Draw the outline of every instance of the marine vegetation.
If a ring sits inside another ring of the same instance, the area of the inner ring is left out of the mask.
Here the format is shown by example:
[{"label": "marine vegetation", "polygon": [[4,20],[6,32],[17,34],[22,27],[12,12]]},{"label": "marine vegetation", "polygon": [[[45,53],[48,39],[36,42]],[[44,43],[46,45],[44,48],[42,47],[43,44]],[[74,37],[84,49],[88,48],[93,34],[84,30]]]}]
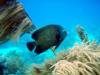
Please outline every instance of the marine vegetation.
[{"label": "marine vegetation", "polygon": [[12,39],[17,40],[18,40],[19,37],[25,33],[28,32],[28,33],[32,31],[31,30],[33,31],[35,28],[35,26],[33,25],[31,20],[27,13],[25,11],[23,5],[22,7],[22,3],[21,5],[17,0],[0,0],[0,5],[1,3],[0,8],[0,44],[1,44],[7,41]]},{"label": "marine vegetation", "polygon": [[[19,73],[20,74],[22,74],[24,69],[22,69],[26,67],[24,67],[24,63],[19,53],[14,50],[15,51],[11,51],[7,53],[7,54],[2,57],[1,55],[0,58],[0,75],[10,75],[11,74],[15,75]],[[1,61],[1,59],[2,59],[2,60]],[[1,73],[2,73],[3,74],[1,74]]]},{"label": "marine vegetation", "polygon": [[6,54],[6,65],[8,73],[6,74],[16,74],[17,72],[21,70],[21,69],[24,65],[24,63],[19,53],[15,51],[12,51]]},{"label": "marine vegetation", "polygon": [[56,55],[58,56],[55,57],[55,61],[54,59],[52,60],[46,60],[46,62],[44,64],[40,65],[37,64],[37,67],[36,64],[32,64],[30,68],[29,66],[29,69],[27,69],[25,74],[28,75],[100,75],[100,45],[98,45],[94,42],[93,42],[88,45],[84,44],[78,45],[80,44],[75,44],[71,49],[70,47],[69,52],[62,52]]},{"label": "marine vegetation", "polygon": [[[94,42],[89,42],[89,44],[87,44],[83,42],[80,44],[77,43],[72,47],[63,52],[61,52],[57,54],[56,54],[55,58],[48,59],[42,64],[37,64],[33,62],[34,63],[29,64],[25,64],[25,63],[19,53],[15,51],[10,51],[10,52],[6,54],[5,63],[0,65],[3,65],[3,69],[2,67],[1,72],[6,74],[7,75],[11,74],[16,75],[100,75],[100,45],[95,42],[97,41],[92,41]],[[5,69],[7,70],[4,70]]]}]

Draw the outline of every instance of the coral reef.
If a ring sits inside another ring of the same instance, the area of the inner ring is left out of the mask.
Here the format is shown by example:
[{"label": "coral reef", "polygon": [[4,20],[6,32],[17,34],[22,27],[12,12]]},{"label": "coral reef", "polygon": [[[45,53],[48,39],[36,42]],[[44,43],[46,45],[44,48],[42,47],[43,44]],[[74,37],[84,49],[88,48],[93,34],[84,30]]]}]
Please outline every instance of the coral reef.
[{"label": "coral reef", "polygon": [[4,75],[6,72],[5,59],[6,58],[2,55],[0,55],[0,75]]},{"label": "coral reef", "polygon": [[[24,66],[25,64],[22,59],[21,56],[17,51],[14,50],[7,53],[7,54],[3,56],[4,55],[0,55],[0,75],[13,75],[11,74],[16,75],[18,74],[16,73],[22,74],[24,69],[26,68]],[[1,73],[2,71],[2,74]]]},{"label": "coral reef", "polygon": [[58,54],[57,55],[55,59],[56,60],[47,60],[45,64],[39,65],[36,66],[36,64],[32,64],[30,68],[29,66],[29,69],[26,70],[26,75],[100,75],[100,45],[98,45],[94,42],[90,43],[89,45],[85,44],[80,44],[82,45],[75,44],[74,47],[73,47],[69,49],[69,52],[62,52]]},{"label": "coral reef", "polygon": [[26,13],[24,8],[22,4],[17,0],[5,0],[6,3],[9,3],[7,4],[5,4],[5,2],[3,7],[2,5],[0,9],[4,9],[2,10],[0,10],[0,44],[2,44],[10,40],[19,40],[19,37],[23,35],[23,34],[27,32],[30,33],[35,29],[35,26],[33,25],[31,20],[27,13]]},{"label": "coral reef", "polygon": [[[95,43],[90,44],[92,45],[75,45],[75,47],[71,48],[69,53],[67,54],[63,54],[64,58],[63,56],[61,61],[60,58],[57,63],[52,66],[54,68],[52,72],[52,75],[100,75],[100,56],[99,58],[100,54],[100,46],[95,45]],[[94,50],[93,46],[96,47]]]},{"label": "coral reef", "polygon": [[53,72],[52,70],[52,75],[100,75],[100,63],[94,62],[90,62],[84,63],[79,61],[75,61],[71,62],[65,60],[61,60],[53,66],[54,68]]},{"label": "coral reef", "polygon": [[9,52],[6,56],[6,65],[8,70],[8,74],[16,74],[16,73],[23,65],[23,63],[21,57],[16,51],[11,51],[13,52]]}]

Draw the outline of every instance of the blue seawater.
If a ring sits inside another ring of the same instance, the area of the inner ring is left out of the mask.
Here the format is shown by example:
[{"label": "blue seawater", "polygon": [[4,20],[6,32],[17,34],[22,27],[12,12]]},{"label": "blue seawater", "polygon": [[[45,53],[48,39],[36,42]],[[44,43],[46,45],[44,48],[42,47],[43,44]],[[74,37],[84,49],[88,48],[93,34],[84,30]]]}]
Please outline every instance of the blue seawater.
[{"label": "blue seawater", "polygon": [[[46,25],[51,24],[57,24],[61,25],[65,28],[68,33],[67,37],[66,38],[56,51],[57,52],[63,51],[67,49],[68,48],[72,47],[76,42],[80,43],[81,41],[77,34],[75,29],[78,24],[84,27],[85,30],[88,35],[90,41],[97,40],[99,44],[100,40],[100,0],[19,0],[23,5],[30,18],[31,18],[34,25],[38,28],[40,28]],[[27,49],[26,44],[27,42],[32,40],[31,37],[31,35],[26,33],[26,34],[21,37],[17,43],[10,41],[6,43],[1,45],[0,48],[1,49],[0,52],[1,52],[0,54],[5,54],[10,51],[15,50],[19,52],[22,56],[25,61],[25,63],[43,63],[46,59],[50,58],[54,58],[55,57],[53,53],[50,49],[43,53],[37,56],[33,53],[35,52],[31,52]]]}]

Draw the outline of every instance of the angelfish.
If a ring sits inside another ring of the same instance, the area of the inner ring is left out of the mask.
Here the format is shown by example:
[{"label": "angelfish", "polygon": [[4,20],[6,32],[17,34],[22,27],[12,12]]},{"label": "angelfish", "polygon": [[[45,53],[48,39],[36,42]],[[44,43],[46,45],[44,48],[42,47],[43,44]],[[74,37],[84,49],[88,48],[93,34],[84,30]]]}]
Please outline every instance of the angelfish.
[{"label": "angelfish", "polygon": [[65,38],[67,34],[67,30],[66,32],[65,30],[62,26],[53,24],[49,25],[47,25],[39,29],[34,32],[33,31],[32,38],[34,41],[28,42],[27,45],[27,49],[28,47],[29,51],[33,51],[32,50],[35,49],[34,51],[36,54],[40,54],[44,52],[50,48],[53,48],[55,51],[56,47],[57,49],[58,47],[62,42]]}]

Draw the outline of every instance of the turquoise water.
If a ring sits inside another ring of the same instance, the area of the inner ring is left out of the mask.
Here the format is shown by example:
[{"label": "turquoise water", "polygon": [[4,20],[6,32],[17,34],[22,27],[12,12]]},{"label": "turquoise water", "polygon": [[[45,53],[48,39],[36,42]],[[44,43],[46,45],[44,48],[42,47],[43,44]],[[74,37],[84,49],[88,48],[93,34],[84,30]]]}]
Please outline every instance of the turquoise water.
[{"label": "turquoise water", "polygon": [[37,28],[39,28],[46,25],[51,24],[58,24],[63,26],[68,31],[68,35],[64,41],[66,43],[64,43],[59,47],[66,48],[63,46],[69,47],[67,46],[72,46],[74,42],[79,42],[80,40],[76,33],[75,27],[79,24],[83,26],[85,30],[88,35],[89,39],[92,40],[97,39],[95,40],[100,41],[100,37],[99,32],[100,34],[100,27],[99,29],[100,23],[100,1],[98,0],[31,0],[25,1],[21,0],[22,3],[25,8],[26,12],[28,13],[32,20],[34,25],[36,25]]},{"label": "turquoise water", "polygon": [[[57,54],[59,51],[63,51],[68,48],[72,47],[76,42],[80,43],[81,41],[76,32],[75,28],[78,24],[83,26],[85,30],[88,35],[90,41],[95,40],[95,38],[98,42],[99,44],[100,40],[100,7],[100,1],[98,0],[19,0],[23,5],[26,11],[32,20],[33,24],[38,28],[42,28],[40,27],[50,24],[57,24],[61,25],[65,28],[68,33],[67,37],[66,38],[56,51]],[[10,51],[14,51],[12,50],[18,51],[19,55],[20,53],[23,59],[24,59],[25,63],[43,63],[46,59],[50,58],[54,58],[55,57],[53,53],[50,49],[43,53],[37,56],[35,56],[34,52],[31,52],[27,49],[26,44],[27,42],[32,40],[31,38],[31,34],[27,34],[27,33],[21,37],[17,43],[15,43],[12,41],[6,42],[8,43],[3,44],[0,46],[1,50],[1,54],[5,54]]]},{"label": "turquoise water", "polygon": [[[57,24],[61,25],[65,28],[68,33],[67,37],[66,38],[63,42],[59,47],[57,51],[59,51],[70,47],[74,45],[75,42],[80,42],[80,40],[77,34],[75,28],[77,24],[78,26],[78,24],[83,26],[86,32],[87,33],[90,40],[90,41],[96,39],[98,41],[100,41],[100,27],[99,29],[100,23],[100,1],[98,0],[75,0],[77,1],[71,0],[20,0],[20,1],[23,5],[30,18],[31,18],[34,25],[38,28],[39,28],[46,25],[51,24]],[[26,47],[26,43],[31,40],[31,35],[26,33],[23,37],[21,37],[17,44],[15,42],[12,46],[12,42],[8,42],[0,46],[3,49],[8,49],[8,50],[13,48],[17,48],[22,49],[19,51],[31,54]],[[47,52],[43,53],[43,54],[47,56],[52,57],[53,54],[52,53],[49,49]],[[6,52],[6,51],[7,50],[3,51]],[[49,55],[47,54],[50,53]],[[33,58],[34,60],[34,55]],[[42,56],[41,59],[42,61]]]},{"label": "turquoise water", "polygon": [[85,1],[81,0],[36,0],[32,1],[34,0],[25,1],[21,0],[21,1],[23,4],[25,8],[25,9],[31,18],[33,22],[33,24],[37,26],[37,27],[41,27],[48,24],[59,24],[66,28],[66,29],[68,32],[68,37],[66,37],[74,41],[77,41],[78,39],[75,33],[75,28],[77,24],[79,24],[83,26],[88,34],[88,35],[90,39],[94,39],[94,38],[98,40],[99,41],[100,36],[99,34],[100,30],[99,25],[100,27],[100,1],[98,0],[83,0]]}]

